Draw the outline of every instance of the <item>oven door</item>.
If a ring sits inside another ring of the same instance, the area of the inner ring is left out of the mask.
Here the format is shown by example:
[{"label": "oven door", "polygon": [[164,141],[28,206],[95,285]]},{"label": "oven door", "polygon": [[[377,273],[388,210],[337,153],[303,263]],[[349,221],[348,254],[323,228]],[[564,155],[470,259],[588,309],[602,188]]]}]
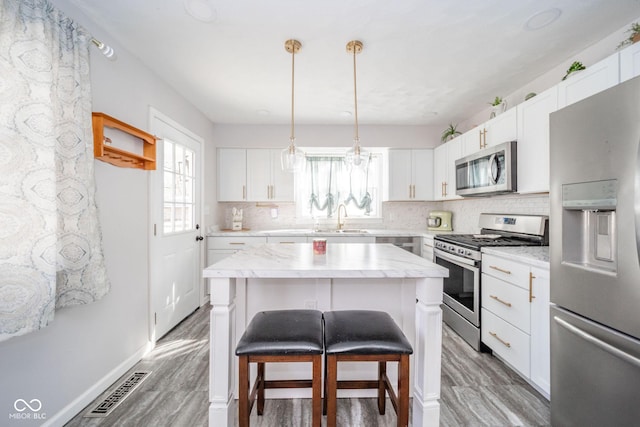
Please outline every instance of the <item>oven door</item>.
[{"label": "oven door", "polygon": [[434,249],[435,261],[437,264],[449,269],[449,277],[444,279],[444,285],[443,302],[462,316],[476,327],[480,326],[479,308],[480,292],[480,262],[454,255],[438,249]]}]

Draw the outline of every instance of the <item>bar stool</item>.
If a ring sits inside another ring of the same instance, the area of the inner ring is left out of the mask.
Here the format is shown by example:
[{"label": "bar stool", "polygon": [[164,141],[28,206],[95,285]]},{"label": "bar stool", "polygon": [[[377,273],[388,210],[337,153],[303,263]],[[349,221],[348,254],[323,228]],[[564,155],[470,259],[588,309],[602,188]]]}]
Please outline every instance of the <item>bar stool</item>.
[{"label": "bar stool", "polygon": [[[312,388],[312,413],[313,427],[320,427],[322,416],[321,398],[323,338],[322,312],[315,310],[279,310],[277,311],[263,311],[256,314],[247,327],[236,348],[235,352],[239,359],[239,411],[238,418],[240,427],[249,427],[249,419],[252,408],[257,396],[257,414],[262,416],[264,408],[264,390],[275,388]],[[280,363],[283,362],[312,362],[312,380],[265,380],[265,363]],[[249,363],[257,363],[257,376],[250,394]]]},{"label": "bar stool", "polygon": [[[404,427],[408,426],[409,410],[409,357],[413,350],[408,340],[389,314],[381,311],[348,310],[324,312],[325,332],[325,398],[323,409],[327,416],[327,427],[336,427],[337,399],[337,389],[378,389],[378,408],[381,415],[385,414],[385,398],[387,392],[397,415],[397,427]],[[344,381],[337,381],[337,362],[352,362],[355,361],[378,361],[378,379],[373,381],[358,380]],[[396,395],[386,373],[386,365],[388,361],[398,361],[398,394]]]}]

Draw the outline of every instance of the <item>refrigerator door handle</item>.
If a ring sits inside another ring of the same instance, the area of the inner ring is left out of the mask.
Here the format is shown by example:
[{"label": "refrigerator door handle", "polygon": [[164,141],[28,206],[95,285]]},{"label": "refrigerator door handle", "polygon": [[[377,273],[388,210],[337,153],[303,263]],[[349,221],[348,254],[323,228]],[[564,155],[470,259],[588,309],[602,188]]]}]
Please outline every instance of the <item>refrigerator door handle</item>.
[{"label": "refrigerator door handle", "polygon": [[633,356],[589,334],[557,316],[554,316],[554,321],[560,326],[579,337],[591,343],[597,347],[639,368],[640,368],[640,359]]},{"label": "refrigerator door handle", "polygon": [[636,241],[637,253],[639,264],[640,262],[640,141],[638,145],[636,161],[635,180],[634,188],[635,190],[634,206],[635,216],[635,227]]}]

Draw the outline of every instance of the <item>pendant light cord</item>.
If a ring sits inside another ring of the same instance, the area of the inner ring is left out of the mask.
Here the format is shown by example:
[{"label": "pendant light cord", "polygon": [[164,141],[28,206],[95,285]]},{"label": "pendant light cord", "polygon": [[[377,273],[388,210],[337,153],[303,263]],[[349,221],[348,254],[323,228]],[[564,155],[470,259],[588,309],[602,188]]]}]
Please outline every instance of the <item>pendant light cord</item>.
[{"label": "pendant light cord", "polygon": [[357,90],[356,67],[356,62],[357,48],[354,44],[353,49],[353,60],[354,94],[354,106],[355,123],[354,142],[359,145],[358,122],[358,113],[357,94]]},{"label": "pendant light cord", "polygon": [[291,124],[290,139],[292,146],[295,140],[294,129],[294,84],[295,78],[294,80],[295,66],[295,46],[293,46],[292,51],[292,62],[291,85],[292,89],[291,94]]}]

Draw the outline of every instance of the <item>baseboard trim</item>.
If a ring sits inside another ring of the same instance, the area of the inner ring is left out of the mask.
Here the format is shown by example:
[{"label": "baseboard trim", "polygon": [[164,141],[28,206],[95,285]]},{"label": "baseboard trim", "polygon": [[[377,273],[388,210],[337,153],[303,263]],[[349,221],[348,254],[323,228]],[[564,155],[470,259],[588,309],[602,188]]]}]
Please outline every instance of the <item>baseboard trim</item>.
[{"label": "baseboard trim", "polygon": [[106,390],[147,354],[151,351],[154,346],[153,343],[149,342],[120,364],[113,369],[106,375],[61,410],[51,417],[48,416],[46,422],[41,425],[44,427],[61,427],[72,419]]}]

